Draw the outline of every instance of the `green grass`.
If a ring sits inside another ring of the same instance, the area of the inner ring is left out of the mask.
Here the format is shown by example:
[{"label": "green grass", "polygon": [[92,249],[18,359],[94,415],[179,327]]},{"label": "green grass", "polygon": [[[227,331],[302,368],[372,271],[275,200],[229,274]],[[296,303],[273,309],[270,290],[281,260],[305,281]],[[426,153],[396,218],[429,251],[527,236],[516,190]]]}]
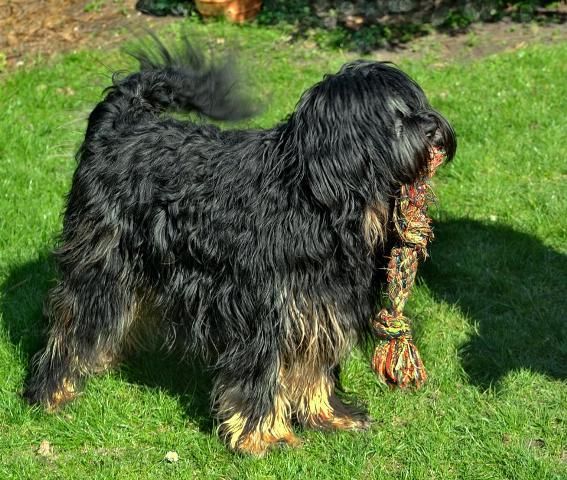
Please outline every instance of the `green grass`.
[{"label": "green grass", "polygon": [[[416,323],[417,339],[430,375],[428,385],[416,392],[390,391],[377,384],[364,354],[356,351],[343,374],[346,388],[366,403],[376,422],[371,431],[364,434],[300,432],[305,444],[301,449],[276,451],[263,460],[234,456],[217,439],[207,405],[208,382],[196,371],[158,353],[141,354],[113,373],[91,380],[83,396],[59,414],[49,415],[25,405],[19,396],[31,356],[44,343],[41,303],[56,274],[49,254],[61,225],[60,214],[75,164],[72,156],[84,131],[86,115],[98,99],[112,69],[125,65],[117,53],[106,59],[98,50],[67,55],[24,72],[11,73],[0,82],[0,479],[121,479],[188,478],[281,479],[293,478],[428,479],[567,479],[567,245],[566,84],[567,44],[524,48],[471,63],[436,67],[423,63],[402,64],[423,86],[435,106],[455,124],[460,144],[456,161],[442,169],[434,183],[440,200],[434,210],[437,237],[409,306]],[[215,24],[208,26],[211,38],[238,38],[241,53],[269,107],[252,125],[269,126],[291,111],[301,92],[325,72],[334,70],[347,58],[340,51],[312,50],[283,43],[277,30]],[[36,452],[43,438],[51,442],[53,454],[44,458]],[[168,450],[178,451],[180,461],[171,465],[162,459]]]}]

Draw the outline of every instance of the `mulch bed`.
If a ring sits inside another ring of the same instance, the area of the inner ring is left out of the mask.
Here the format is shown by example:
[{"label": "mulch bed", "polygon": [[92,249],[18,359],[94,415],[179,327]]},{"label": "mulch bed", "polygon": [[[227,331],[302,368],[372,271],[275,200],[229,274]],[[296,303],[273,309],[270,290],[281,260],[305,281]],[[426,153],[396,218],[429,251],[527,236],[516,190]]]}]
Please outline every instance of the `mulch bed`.
[{"label": "mulch bed", "polygon": [[0,0],[0,53],[5,55],[7,69],[22,65],[28,57],[49,56],[54,53],[68,51],[93,45],[108,45],[121,41],[121,35],[117,33],[123,27],[134,30],[143,27],[150,27],[172,21],[171,17],[161,18],[149,17],[137,12],[135,8],[136,0]]}]

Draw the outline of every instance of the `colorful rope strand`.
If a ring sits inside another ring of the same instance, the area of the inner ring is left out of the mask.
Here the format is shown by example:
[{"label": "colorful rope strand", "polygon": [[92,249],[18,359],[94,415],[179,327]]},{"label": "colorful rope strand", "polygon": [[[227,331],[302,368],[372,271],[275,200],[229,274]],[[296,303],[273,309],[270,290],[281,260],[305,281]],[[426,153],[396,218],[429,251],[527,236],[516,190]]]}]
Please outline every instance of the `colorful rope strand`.
[{"label": "colorful rope strand", "polygon": [[403,185],[394,209],[393,220],[400,242],[392,249],[387,269],[387,307],[381,309],[372,323],[379,342],[375,350],[372,361],[372,368],[383,382],[403,388],[412,385],[419,387],[426,381],[427,375],[417,348],[413,342],[410,323],[402,313],[414,283],[420,257],[427,258],[427,243],[433,239],[431,221],[426,212],[428,204],[435,198],[428,182],[445,158],[445,152],[436,148],[432,153],[427,171],[411,185]]}]

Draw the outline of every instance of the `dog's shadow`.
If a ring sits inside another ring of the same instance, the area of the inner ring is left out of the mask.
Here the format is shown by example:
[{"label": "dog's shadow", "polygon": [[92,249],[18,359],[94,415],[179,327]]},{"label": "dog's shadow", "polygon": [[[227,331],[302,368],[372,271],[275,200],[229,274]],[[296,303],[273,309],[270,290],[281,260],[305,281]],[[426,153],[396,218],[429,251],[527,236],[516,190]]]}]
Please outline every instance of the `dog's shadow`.
[{"label": "dog's shadow", "polygon": [[[528,369],[559,379],[567,379],[567,348],[566,331],[567,293],[566,289],[567,257],[548,247],[534,237],[497,224],[486,224],[471,220],[459,219],[435,223],[436,239],[432,246],[430,259],[421,267],[421,276],[436,298],[458,307],[478,328],[461,350],[461,359],[472,384],[485,388],[494,384],[506,373],[520,369]],[[1,289],[0,306],[5,329],[11,342],[17,346],[22,362],[29,366],[31,356],[45,344],[45,321],[41,314],[43,300],[55,277],[55,269],[50,254],[42,253],[36,260],[13,268]],[[211,384],[210,374],[196,363],[181,362],[175,353],[167,355],[160,350],[135,354],[120,367],[119,374],[126,381],[152,389],[162,389],[179,399],[189,417],[203,431],[210,431],[213,425],[208,396]]]},{"label": "dog's shadow", "polygon": [[436,238],[431,247],[431,257],[420,270],[420,275],[435,297],[459,308],[474,325],[475,331],[460,349],[460,358],[471,383],[483,389],[496,384],[507,372],[525,369],[541,373],[555,379],[567,379],[567,256],[546,246],[538,238],[495,223],[487,224],[467,219],[457,219],[435,223]]}]

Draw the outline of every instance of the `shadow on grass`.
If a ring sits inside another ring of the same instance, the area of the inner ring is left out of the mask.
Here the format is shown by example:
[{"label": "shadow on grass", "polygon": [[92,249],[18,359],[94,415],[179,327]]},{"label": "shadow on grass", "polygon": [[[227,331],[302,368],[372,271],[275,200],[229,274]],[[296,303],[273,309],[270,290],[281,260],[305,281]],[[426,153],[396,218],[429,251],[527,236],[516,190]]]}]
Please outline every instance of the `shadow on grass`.
[{"label": "shadow on grass", "polygon": [[[421,274],[436,298],[457,306],[478,326],[478,331],[461,350],[462,362],[472,384],[485,388],[495,383],[509,371],[524,368],[558,379],[567,379],[567,347],[565,313],[567,309],[567,257],[547,247],[534,237],[497,224],[485,224],[471,220],[460,219],[436,223],[437,238],[432,247],[432,259],[423,265]],[[10,341],[20,347],[23,362],[29,363],[31,357],[45,342],[45,323],[41,314],[41,306],[46,293],[55,276],[53,264],[49,255],[41,254],[36,261],[14,268],[1,288],[1,310]],[[197,364],[181,363],[175,353],[167,355],[159,351],[137,353],[120,367],[120,375],[130,382],[164,390],[179,398],[189,416],[204,431],[210,431],[212,426],[209,403],[210,376]]]},{"label": "shadow on grass", "polygon": [[497,224],[486,224],[473,220],[459,219],[435,223],[436,239],[431,248],[431,259],[422,266],[421,274],[427,285],[436,297],[450,304],[456,305],[476,324],[477,332],[461,349],[461,359],[471,382],[484,389],[495,383],[510,370],[528,369],[556,379],[567,379],[567,257],[544,245],[537,238]]},{"label": "shadow on grass", "polygon": [[127,359],[127,361],[119,367],[121,377],[131,383],[160,389],[176,397],[193,423],[197,425],[201,432],[209,433],[213,430],[214,422],[210,408],[210,393],[212,386],[212,377],[202,364],[197,361],[181,360],[181,355],[156,350],[139,352]]},{"label": "shadow on grass", "polygon": [[[48,290],[54,285],[56,277],[55,268],[52,258],[48,253],[42,253],[37,260],[17,267],[12,270],[4,284],[0,286],[0,309],[6,330],[12,343],[19,346],[22,362],[29,366],[32,356],[45,345],[47,323],[42,314],[42,305]],[[182,361],[180,355],[159,350],[148,350],[131,355],[118,369],[120,377],[133,384],[143,385],[152,389],[160,389],[177,398],[189,418],[204,432],[210,432],[213,426],[213,420],[210,413],[209,396],[211,385],[211,376],[198,362]]]}]

